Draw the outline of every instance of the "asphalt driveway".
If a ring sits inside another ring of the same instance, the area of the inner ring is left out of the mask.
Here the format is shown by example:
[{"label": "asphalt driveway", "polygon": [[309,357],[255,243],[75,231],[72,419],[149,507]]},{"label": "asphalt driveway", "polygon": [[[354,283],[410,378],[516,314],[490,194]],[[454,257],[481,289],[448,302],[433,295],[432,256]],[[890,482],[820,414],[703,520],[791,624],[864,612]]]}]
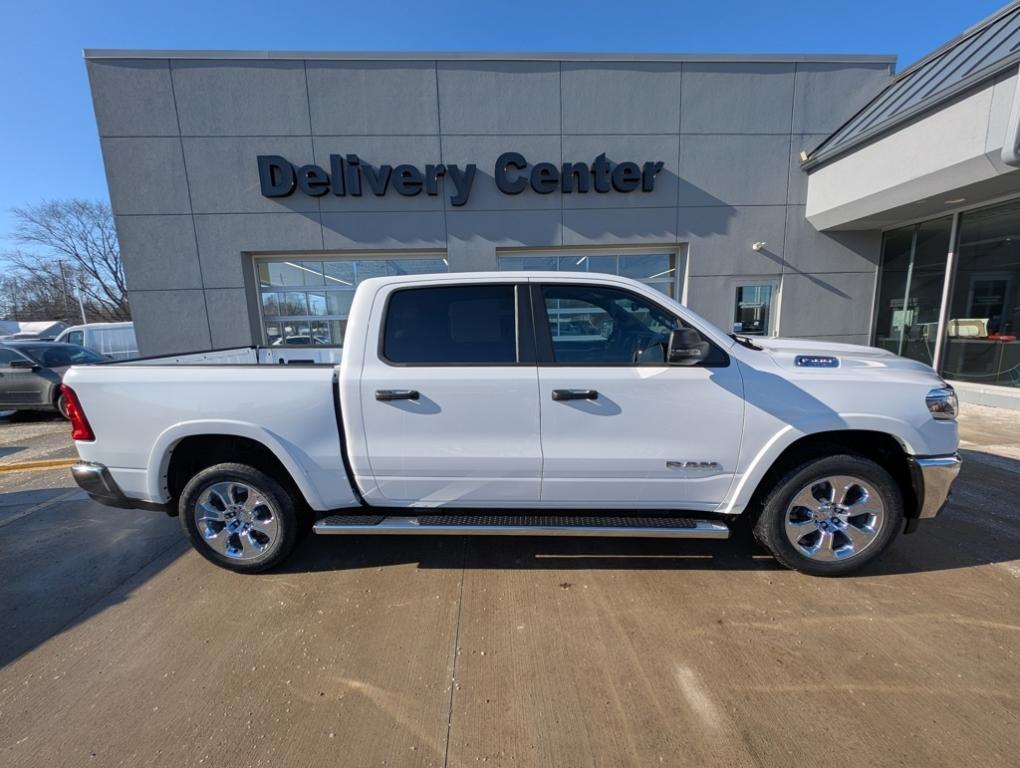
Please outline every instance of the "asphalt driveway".
[{"label": "asphalt driveway", "polygon": [[565,539],[307,537],[283,571],[244,577],[214,567],[186,548],[175,521],[159,514],[98,508],[72,487],[65,469],[0,473],[0,760],[3,766],[120,765],[568,766],[1016,766],[1020,740],[1020,461],[1008,455],[1020,418],[969,407],[963,422],[967,462],[944,516],[897,541],[889,553],[859,576],[822,580],[784,571],[751,543]]}]

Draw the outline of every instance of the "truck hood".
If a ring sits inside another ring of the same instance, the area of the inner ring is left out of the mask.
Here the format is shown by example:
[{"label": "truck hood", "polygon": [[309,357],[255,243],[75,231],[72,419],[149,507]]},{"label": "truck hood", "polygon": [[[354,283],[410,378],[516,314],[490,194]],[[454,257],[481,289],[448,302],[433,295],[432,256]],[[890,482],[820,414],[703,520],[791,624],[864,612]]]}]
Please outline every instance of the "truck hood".
[{"label": "truck hood", "polygon": [[[755,339],[754,343],[761,347],[782,368],[793,371],[822,373],[827,372],[837,375],[842,371],[863,372],[863,369],[918,375],[937,381],[938,377],[930,366],[920,362],[899,356],[891,352],[874,347],[803,339],[771,338]],[[839,364],[834,367],[797,366],[796,360],[799,356],[835,358]]]}]

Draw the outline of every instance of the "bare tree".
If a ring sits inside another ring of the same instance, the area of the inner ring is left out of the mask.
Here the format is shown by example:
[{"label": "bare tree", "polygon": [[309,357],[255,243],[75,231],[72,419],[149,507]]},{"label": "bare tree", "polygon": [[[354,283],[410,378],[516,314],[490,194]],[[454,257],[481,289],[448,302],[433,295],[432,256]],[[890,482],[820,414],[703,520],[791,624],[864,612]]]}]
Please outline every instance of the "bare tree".
[{"label": "bare tree", "polygon": [[122,264],[111,210],[106,203],[79,199],[53,201],[12,209],[16,224],[11,238],[22,247],[3,256],[14,269],[3,288],[4,302],[12,311],[24,316],[53,312],[46,319],[74,320],[80,317],[78,302],[79,294],[89,320],[114,321],[131,319]]}]

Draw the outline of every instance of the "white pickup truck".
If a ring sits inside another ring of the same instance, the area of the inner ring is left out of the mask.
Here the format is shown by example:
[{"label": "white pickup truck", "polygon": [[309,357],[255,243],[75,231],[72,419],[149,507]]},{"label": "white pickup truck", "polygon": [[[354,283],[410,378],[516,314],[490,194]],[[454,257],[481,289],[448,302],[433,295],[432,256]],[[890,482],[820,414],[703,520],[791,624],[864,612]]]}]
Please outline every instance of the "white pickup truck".
[{"label": "white pickup truck", "polygon": [[938,513],[959,470],[956,394],[928,367],[872,347],[726,335],[672,299],[641,283],[612,275],[498,272],[389,277],[366,280],[356,289],[340,365],[266,365],[265,350],[237,349],[224,365],[212,354],[71,368],[64,381],[80,462],[71,469],[79,485],[98,501],[116,507],[162,509],[179,517],[196,550],[214,563],[242,572],[264,571],[288,557],[306,521],[320,534],[572,535],[726,539],[737,516],[745,516],[758,541],[789,567],[817,575],[845,574],[878,556],[897,534]]}]

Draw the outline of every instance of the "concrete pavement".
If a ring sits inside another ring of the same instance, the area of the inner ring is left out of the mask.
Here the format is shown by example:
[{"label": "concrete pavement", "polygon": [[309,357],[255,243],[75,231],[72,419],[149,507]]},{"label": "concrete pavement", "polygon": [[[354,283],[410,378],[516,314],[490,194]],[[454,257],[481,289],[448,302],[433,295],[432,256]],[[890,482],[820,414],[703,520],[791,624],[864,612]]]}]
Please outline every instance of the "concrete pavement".
[{"label": "concrete pavement", "polygon": [[[1002,452],[1020,421],[996,412],[990,422],[969,406],[962,423],[969,458],[944,516],[897,540],[883,559],[855,578],[818,579],[787,572],[746,541],[713,542],[565,539],[355,538],[307,537],[284,570],[248,578],[215,568],[186,548],[175,521],[158,514],[102,509],[77,495],[63,470],[5,475],[0,503],[0,764],[19,768],[64,765],[189,766],[319,765],[370,766],[819,766],[1014,766],[1020,747],[1020,463]],[[4,523],[5,510],[37,509]]]}]

